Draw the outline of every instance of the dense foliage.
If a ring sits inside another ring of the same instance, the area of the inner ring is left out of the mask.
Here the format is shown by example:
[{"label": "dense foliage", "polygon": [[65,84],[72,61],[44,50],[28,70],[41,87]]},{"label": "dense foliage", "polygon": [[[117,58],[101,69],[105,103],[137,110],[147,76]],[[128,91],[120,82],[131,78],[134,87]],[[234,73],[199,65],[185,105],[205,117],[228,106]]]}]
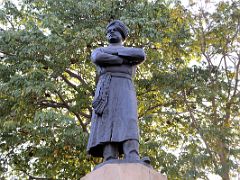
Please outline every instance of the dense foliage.
[{"label": "dense foliage", "polygon": [[51,179],[78,179],[90,171],[102,159],[94,159],[86,156],[86,147],[92,110],[91,103],[94,93],[94,88],[97,80],[95,68],[90,61],[90,53],[94,48],[106,45],[105,34],[105,26],[113,19],[120,19],[126,23],[130,30],[130,36],[126,42],[126,46],[144,47],[147,55],[147,61],[138,68],[135,80],[139,104],[139,123],[141,130],[141,155],[150,157],[154,168],[166,174],[169,179],[207,179],[209,173],[218,175],[226,180],[236,176],[240,171],[239,167],[240,155],[240,109],[239,69],[240,63],[240,35],[240,1],[220,2],[212,14],[201,9],[194,12],[184,8],[181,4],[159,0],[152,1],[144,0],[80,0],[22,0],[17,6],[7,0],[0,11],[0,54],[1,58],[0,67],[0,179],[6,179],[12,174],[22,179],[32,179],[36,178]]}]

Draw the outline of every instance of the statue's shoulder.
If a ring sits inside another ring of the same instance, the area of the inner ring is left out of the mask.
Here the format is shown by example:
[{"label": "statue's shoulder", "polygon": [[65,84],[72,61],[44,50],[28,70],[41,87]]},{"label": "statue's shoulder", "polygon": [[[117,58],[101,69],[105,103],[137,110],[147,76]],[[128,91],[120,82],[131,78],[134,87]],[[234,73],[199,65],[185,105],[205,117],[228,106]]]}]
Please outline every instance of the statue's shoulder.
[{"label": "statue's shoulder", "polygon": [[97,50],[101,50],[105,47],[98,47],[94,49],[94,51]]},{"label": "statue's shoulder", "polygon": [[99,47],[95,49],[92,51],[92,53],[101,52],[103,51],[103,47]]},{"label": "statue's shoulder", "polygon": [[103,52],[112,48],[108,46],[106,47],[99,47],[93,50],[96,52]]},{"label": "statue's shoulder", "polygon": [[103,51],[110,48],[108,47],[110,46],[106,46],[104,47],[99,47],[100,50]]}]

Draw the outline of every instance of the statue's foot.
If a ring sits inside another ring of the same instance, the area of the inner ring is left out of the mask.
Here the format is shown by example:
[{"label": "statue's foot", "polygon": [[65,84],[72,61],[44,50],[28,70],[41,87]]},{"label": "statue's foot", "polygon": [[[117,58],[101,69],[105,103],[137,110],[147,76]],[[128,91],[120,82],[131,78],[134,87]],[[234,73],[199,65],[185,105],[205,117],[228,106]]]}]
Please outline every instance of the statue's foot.
[{"label": "statue's foot", "polygon": [[151,162],[149,157],[143,157],[140,161],[139,158],[135,159],[123,159],[109,158],[100,164],[99,164],[93,169],[96,170],[98,168],[103,166],[107,164],[117,164],[132,163],[139,163],[144,165],[150,168],[152,168],[151,164],[150,166],[150,162]]},{"label": "statue's foot", "polygon": [[145,163],[150,165],[151,161],[149,157],[146,156],[142,158],[141,161]]},{"label": "statue's foot", "polygon": [[105,159],[104,158],[104,162],[112,160],[117,160],[118,158],[113,157],[109,157]]}]

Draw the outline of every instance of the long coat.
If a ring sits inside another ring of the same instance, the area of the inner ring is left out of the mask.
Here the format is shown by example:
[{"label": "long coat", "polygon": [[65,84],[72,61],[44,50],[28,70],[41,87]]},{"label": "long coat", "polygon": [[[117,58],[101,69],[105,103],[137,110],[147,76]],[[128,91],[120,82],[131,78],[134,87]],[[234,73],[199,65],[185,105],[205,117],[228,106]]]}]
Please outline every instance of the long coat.
[{"label": "long coat", "polygon": [[[94,108],[91,120],[91,130],[87,148],[87,152],[93,156],[98,157],[102,157],[104,144],[111,142],[115,142],[119,143],[119,150],[120,154],[123,153],[122,146],[122,142],[132,139],[139,140],[138,116],[137,113],[137,102],[135,89],[132,78],[130,78],[134,76],[136,68],[136,64],[142,62],[145,58],[145,53],[143,58],[136,63],[132,64],[120,64],[118,63],[114,65],[111,61],[110,63],[105,61],[104,64],[98,63],[96,64],[95,58],[96,54],[100,52],[104,52],[104,48],[98,48],[93,51],[92,56],[92,60],[97,67],[97,71],[100,76],[96,89],[94,98],[95,100],[99,97],[104,85],[102,84],[106,83],[108,76],[103,75],[109,72],[111,77],[108,84],[107,91],[108,89],[106,103],[103,110],[102,114],[96,113],[96,110]],[[142,49],[139,51],[144,53]],[[114,75],[119,74],[121,75]]]}]

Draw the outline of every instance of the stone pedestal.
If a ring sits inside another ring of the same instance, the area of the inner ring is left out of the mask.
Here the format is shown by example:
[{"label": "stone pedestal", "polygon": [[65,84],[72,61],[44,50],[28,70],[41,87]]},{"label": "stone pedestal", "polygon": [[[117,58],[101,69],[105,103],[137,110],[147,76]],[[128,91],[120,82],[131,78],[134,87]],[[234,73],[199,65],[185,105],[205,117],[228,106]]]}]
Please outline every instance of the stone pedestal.
[{"label": "stone pedestal", "polygon": [[141,164],[133,163],[125,163],[123,164],[107,164],[93,171],[85,176],[86,177],[81,178],[81,180],[167,180],[167,177],[152,169],[148,167]]}]

